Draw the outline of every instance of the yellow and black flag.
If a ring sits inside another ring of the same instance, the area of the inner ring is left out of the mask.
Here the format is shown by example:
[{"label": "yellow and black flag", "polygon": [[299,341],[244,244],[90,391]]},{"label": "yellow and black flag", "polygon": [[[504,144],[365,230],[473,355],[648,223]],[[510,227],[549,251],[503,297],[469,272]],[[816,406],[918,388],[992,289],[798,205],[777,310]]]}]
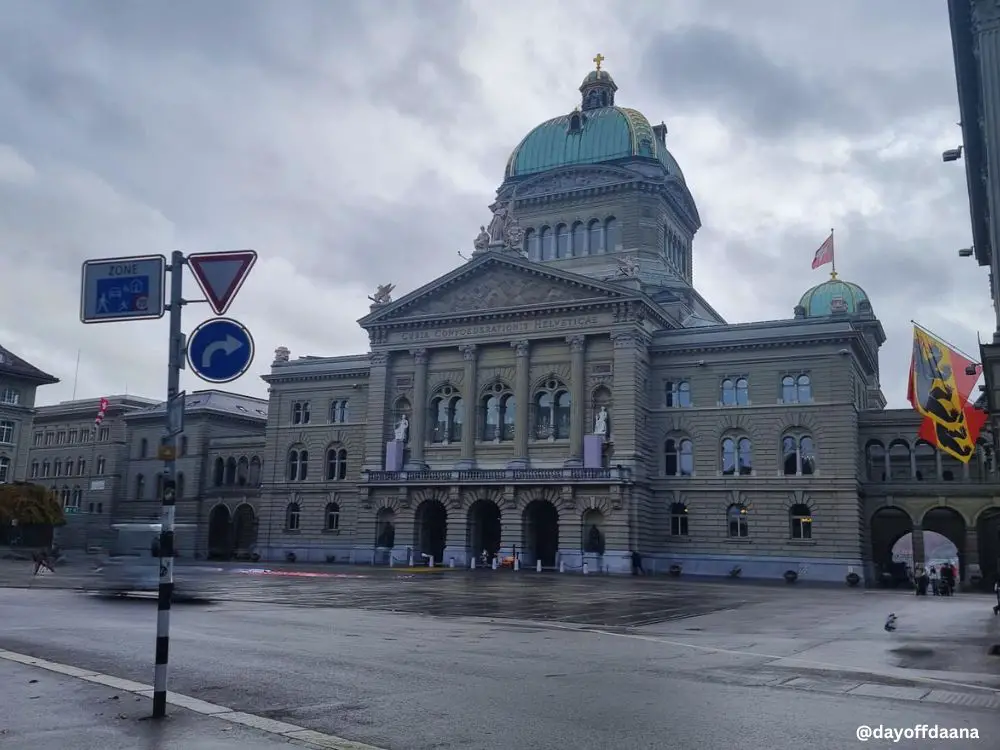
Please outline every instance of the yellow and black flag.
[{"label": "yellow and black flag", "polygon": [[981,367],[935,336],[915,325],[914,329],[913,350],[907,397],[914,409],[925,418],[920,430],[920,437],[947,454],[965,463],[974,455],[978,436],[987,418],[985,414],[967,401],[978,379]]}]

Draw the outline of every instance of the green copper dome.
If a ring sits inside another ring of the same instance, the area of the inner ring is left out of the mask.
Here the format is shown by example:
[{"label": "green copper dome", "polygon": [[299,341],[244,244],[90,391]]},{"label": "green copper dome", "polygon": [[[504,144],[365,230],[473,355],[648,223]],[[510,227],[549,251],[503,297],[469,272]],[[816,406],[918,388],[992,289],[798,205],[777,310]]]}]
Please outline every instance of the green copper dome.
[{"label": "green copper dome", "polygon": [[865,291],[858,285],[835,278],[820,284],[808,290],[801,298],[799,304],[805,311],[806,317],[823,317],[838,313],[855,314],[861,311],[863,304],[870,309],[870,301]]},{"label": "green copper dome", "polygon": [[[659,161],[668,173],[683,181],[684,177],[677,163],[665,146],[666,126],[662,125],[654,129],[644,115],[636,110],[615,106],[614,97],[617,87],[609,73],[599,68],[587,74],[580,88],[583,107],[538,125],[516,147],[508,160],[505,175],[508,179],[530,175],[569,166],[594,164],[634,158],[642,158]],[[599,66],[604,57],[598,55],[595,59]]]}]

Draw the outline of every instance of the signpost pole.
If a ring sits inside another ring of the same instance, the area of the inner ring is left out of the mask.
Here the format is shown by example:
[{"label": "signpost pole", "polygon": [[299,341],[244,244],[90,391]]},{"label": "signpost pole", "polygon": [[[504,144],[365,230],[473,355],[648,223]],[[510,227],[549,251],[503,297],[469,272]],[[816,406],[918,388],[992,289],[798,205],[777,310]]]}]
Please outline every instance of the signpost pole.
[{"label": "signpost pole", "polygon": [[158,602],[158,612],[156,636],[153,705],[153,719],[163,718],[166,714],[170,613],[174,582],[174,536],[176,485],[176,448],[177,436],[172,430],[171,407],[179,391],[181,370],[184,366],[184,337],[181,330],[183,298],[183,276],[185,257],[181,251],[173,251],[170,262],[169,349],[167,390],[166,429],[162,445],[163,471]]}]

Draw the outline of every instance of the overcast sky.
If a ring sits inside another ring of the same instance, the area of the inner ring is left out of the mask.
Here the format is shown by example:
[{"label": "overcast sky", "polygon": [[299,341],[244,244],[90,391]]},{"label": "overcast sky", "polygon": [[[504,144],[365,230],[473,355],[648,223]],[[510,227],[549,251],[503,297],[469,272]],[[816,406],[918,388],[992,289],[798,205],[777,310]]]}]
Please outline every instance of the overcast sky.
[{"label": "overcast sky", "polygon": [[[789,317],[801,293],[828,273],[809,270],[813,253],[835,226],[839,273],[866,288],[890,339],[882,351],[883,386],[891,406],[904,406],[912,317],[975,355],[977,330],[989,337],[993,324],[985,271],[955,253],[972,243],[963,163],[942,164],[940,153],[960,143],[953,63],[944,0],[845,0],[807,3],[790,0],[586,0],[500,3],[451,0],[175,0],[169,2],[7,0],[0,28],[0,343],[63,380],[40,390],[40,404],[71,398],[77,350],[81,352],[77,398],[124,392],[160,398],[165,390],[166,320],[85,326],[78,321],[80,264],[84,259],[152,253],[256,248],[261,259],[230,313],[250,326],[258,345],[254,369],[231,387],[260,396],[275,347],[288,346],[294,356],[366,352],[368,338],[356,325],[377,283],[395,282],[398,296],[453,268],[469,251],[502,177],[507,154],[532,127],[577,105],[579,84],[598,50],[619,86],[618,102],[669,126],[668,145],[684,171],[704,221],[694,245],[696,286],[730,322]],[[185,308],[185,331],[209,316],[206,305]],[[208,387],[185,372],[185,388]]]}]

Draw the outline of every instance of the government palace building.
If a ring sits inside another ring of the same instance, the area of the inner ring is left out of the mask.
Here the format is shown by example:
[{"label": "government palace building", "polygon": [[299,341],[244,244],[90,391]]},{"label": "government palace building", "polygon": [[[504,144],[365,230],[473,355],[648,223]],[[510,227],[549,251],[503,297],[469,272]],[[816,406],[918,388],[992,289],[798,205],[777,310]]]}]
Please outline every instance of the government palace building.
[{"label": "government palace building", "polygon": [[[956,546],[964,580],[993,579],[998,568],[1000,513],[993,457],[984,445],[965,465],[916,440],[921,416],[910,410],[887,410],[879,375],[879,351],[886,338],[872,302],[860,286],[834,277],[788,301],[788,319],[728,324],[695,289],[693,245],[701,224],[696,202],[668,145],[667,127],[617,103],[617,86],[608,71],[596,69],[583,78],[579,99],[527,134],[508,159],[489,225],[480,230],[467,261],[413,291],[381,286],[360,325],[369,335],[371,352],[338,357],[296,356],[279,346],[269,373],[267,402],[214,390],[192,394],[179,461],[178,521],[199,525],[194,554],[227,557],[253,549],[263,560],[409,564],[468,565],[481,555],[517,556],[521,566],[627,573],[636,550],[648,572],[778,579],[793,570],[801,581],[843,582],[852,571],[872,583],[893,564],[893,544],[912,532],[912,558],[924,560],[924,531],[938,531]],[[117,493],[106,483],[105,515],[117,519],[155,516],[158,463],[150,450],[162,433],[163,404],[120,403],[122,439]],[[25,467],[46,462],[42,422],[61,424],[60,406],[38,408]],[[107,424],[116,430],[114,398]]]}]

